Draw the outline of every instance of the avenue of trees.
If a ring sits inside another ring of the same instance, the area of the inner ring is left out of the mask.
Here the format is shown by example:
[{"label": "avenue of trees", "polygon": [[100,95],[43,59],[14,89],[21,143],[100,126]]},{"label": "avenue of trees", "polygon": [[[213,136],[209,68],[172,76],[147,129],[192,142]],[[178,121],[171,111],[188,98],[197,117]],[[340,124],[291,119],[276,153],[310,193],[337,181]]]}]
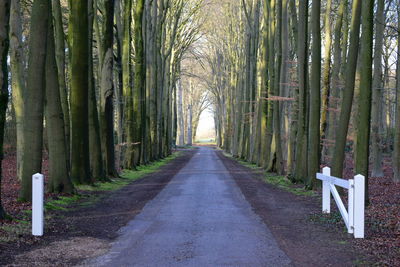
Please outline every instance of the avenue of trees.
[{"label": "avenue of trees", "polygon": [[213,102],[217,125],[217,144],[235,156],[257,164],[269,171],[285,174],[294,182],[302,182],[310,189],[318,185],[315,175],[323,164],[332,167],[332,175],[342,178],[344,167],[354,159],[354,174],[377,177],[383,176],[383,155],[391,154],[395,181],[400,181],[400,105],[397,98],[400,93],[400,62],[397,55],[399,50],[400,2],[396,0],[328,0],[324,1],[312,0],[241,0],[237,1],[221,1],[219,10],[213,10],[219,19],[214,21],[213,32],[208,39],[209,47],[208,54],[213,92]]},{"label": "avenue of trees", "polygon": [[[31,201],[31,175],[42,171],[43,150],[48,152],[49,168],[47,191],[55,193],[74,193],[76,184],[90,184],[96,181],[104,181],[117,176],[120,169],[135,169],[136,166],[163,158],[170,154],[175,141],[177,112],[176,107],[177,85],[180,78],[181,62],[187,50],[199,37],[200,18],[199,13],[203,0],[32,0],[0,0],[0,63],[1,67],[0,82],[0,150],[7,136],[6,144],[15,146],[17,154],[17,174],[21,184],[20,201]],[[5,217],[0,198],[0,219]]]},{"label": "avenue of trees", "polygon": [[[209,108],[214,114],[217,145],[236,157],[257,164],[267,171],[285,175],[294,183],[303,183],[309,190],[318,186],[315,174],[324,165],[332,167],[332,175],[342,177],[345,169],[349,169],[366,177],[383,177],[383,161],[391,157],[394,181],[400,181],[400,107],[397,100],[400,93],[400,34],[400,0],[118,0],[0,0],[0,153],[4,152],[3,146],[16,151],[16,168],[21,187],[19,199],[28,202],[31,197],[31,175],[42,171],[43,156],[48,153],[49,169],[47,191],[54,193],[75,193],[74,185],[106,181],[117,176],[121,169],[129,169],[161,159],[170,154],[174,145],[191,145],[194,141],[202,112]],[[0,219],[5,216],[0,197]]]}]

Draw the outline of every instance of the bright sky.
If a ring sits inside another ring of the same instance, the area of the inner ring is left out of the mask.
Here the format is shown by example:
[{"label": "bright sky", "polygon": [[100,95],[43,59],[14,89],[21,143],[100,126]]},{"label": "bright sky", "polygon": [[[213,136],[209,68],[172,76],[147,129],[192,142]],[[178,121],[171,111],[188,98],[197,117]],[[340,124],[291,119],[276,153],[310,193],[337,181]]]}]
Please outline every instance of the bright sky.
[{"label": "bright sky", "polygon": [[196,139],[200,140],[205,139],[214,139],[215,137],[215,127],[214,120],[212,112],[208,109],[201,114],[201,115],[198,127]]}]

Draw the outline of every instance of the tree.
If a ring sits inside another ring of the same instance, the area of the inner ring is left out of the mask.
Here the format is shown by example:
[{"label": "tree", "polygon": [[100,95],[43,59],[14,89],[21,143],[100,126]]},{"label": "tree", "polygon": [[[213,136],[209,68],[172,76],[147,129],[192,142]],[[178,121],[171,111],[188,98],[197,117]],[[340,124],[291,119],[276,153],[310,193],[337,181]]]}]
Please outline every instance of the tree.
[{"label": "tree", "polygon": [[332,170],[332,176],[341,177],[343,172],[343,167],[345,156],[346,141],[348,130],[354,93],[355,79],[359,45],[359,38],[361,18],[361,0],[354,0],[353,2],[350,31],[350,41],[346,65],[345,78],[345,85],[341,107],[341,111],[335,141],[335,145]]},{"label": "tree", "polygon": [[[8,100],[8,74],[7,59],[9,44],[9,38],[8,34],[9,30],[10,4],[11,4],[9,0],[1,0],[0,3],[0,65],[1,69],[0,74],[0,134],[0,159],[3,159],[4,128],[6,119],[6,112]],[[3,219],[7,216],[3,208],[1,198],[1,175],[2,165],[0,161],[0,219]]]},{"label": "tree", "polygon": [[364,0],[362,6],[362,22],[361,51],[360,55],[361,57],[360,84],[359,105],[358,114],[357,137],[357,142],[355,152],[355,171],[357,174],[361,174],[365,176],[365,188],[366,186],[365,195],[366,203],[369,203],[368,185],[369,169],[369,149],[370,135],[371,113],[372,78],[372,65],[373,43],[373,16],[374,0]]},{"label": "tree", "polygon": [[[69,175],[66,145],[66,139],[64,127],[64,119],[60,96],[59,75],[56,61],[54,31],[52,19],[49,18],[47,36],[46,67],[45,73],[46,93],[46,103],[45,107],[49,154],[49,174],[50,180],[47,189],[49,192],[60,193],[73,193],[74,188]],[[52,9],[51,5],[49,5],[50,15]]]},{"label": "tree", "polygon": [[141,128],[141,109],[144,108],[142,99],[144,99],[145,83],[145,75],[144,60],[145,62],[144,53],[143,26],[144,0],[138,0],[135,5],[133,14],[134,26],[133,32],[134,38],[135,60],[135,67],[133,85],[133,93],[128,91],[127,96],[126,109],[132,109],[126,114],[129,125],[127,127],[127,145],[125,159],[125,168],[133,168],[139,163],[140,157],[140,148],[142,139]]},{"label": "tree", "polygon": [[[97,89],[97,85],[95,76],[94,51],[94,28],[96,28],[98,55],[99,61],[103,61],[103,46],[101,42],[101,36],[99,24],[99,16],[97,16],[97,1],[89,0],[88,3],[88,40],[89,44],[88,61],[88,114],[89,140],[89,151],[90,155],[89,159],[90,165],[90,175],[93,180],[105,180],[105,168],[103,162],[102,149],[102,145],[100,131],[99,113],[98,109],[96,93]],[[102,77],[102,72],[99,70],[98,76]]]},{"label": "tree", "polygon": [[[308,150],[307,167],[308,165],[308,179],[306,179],[306,185],[311,188],[312,188],[315,181],[315,174],[319,171],[320,165],[320,121],[321,99],[320,94],[321,84],[320,80],[321,74],[321,41],[320,18],[320,13],[321,5],[320,0],[313,0],[312,4],[311,19],[312,41],[312,63],[311,68],[309,109]],[[329,27],[331,25],[325,25]]]},{"label": "tree", "polygon": [[308,48],[307,44],[308,28],[308,0],[300,0],[299,5],[298,35],[298,78],[299,82],[298,107],[298,121],[297,125],[298,127],[296,139],[296,143],[294,171],[293,177],[295,181],[304,181],[307,175],[307,150],[308,152],[307,143],[307,91],[308,77]]},{"label": "tree", "polygon": [[382,67],[383,42],[386,16],[385,15],[385,0],[378,0],[375,28],[376,33],[374,55],[374,64],[373,79],[372,92],[371,135],[371,143],[372,147],[371,151],[372,167],[372,177],[382,177],[384,176],[382,168],[382,145],[381,138],[383,129],[383,114],[382,110],[383,98],[383,90]]},{"label": "tree", "polygon": [[70,111],[68,97],[68,91],[66,77],[66,72],[65,37],[61,5],[59,0],[52,1],[52,6],[54,21],[55,44],[56,54],[56,59],[57,65],[59,86],[63,116],[65,134],[66,150],[67,155],[66,156],[68,164],[68,168],[70,171]]},{"label": "tree", "polygon": [[24,100],[23,97],[25,94],[25,79],[24,75],[25,71],[24,64],[25,66],[25,61],[23,48],[22,31],[22,24],[20,0],[11,1],[10,24],[10,59],[11,73],[12,101],[15,114],[16,123],[17,147],[17,174],[20,179],[22,177],[21,170],[21,166],[23,150],[23,145],[24,141],[23,136]]},{"label": "tree", "polygon": [[[400,131],[396,131],[395,136],[394,147],[393,160],[393,164],[392,164],[394,171],[394,181],[398,183],[400,182]],[[397,97],[396,106],[396,129],[400,129],[400,73],[400,65],[399,54],[398,52],[398,57],[396,65],[396,99]],[[400,16],[400,0],[398,1],[397,10],[397,14],[399,18]],[[400,51],[400,35],[398,35],[397,48],[398,51]],[[400,19],[398,19],[398,23],[397,28],[400,33]]]},{"label": "tree", "polygon": [[41,172],[42,163],[43,125],[44,100],[45,94],[45,72],[47,44],[47,38],[42,37],[47,36],[50,5],[50,0],[34,0],[31,15],[31,23],[29,45],[29,53],[27,77],[27,88],[25,96],[24,129],[23,139],[25,144],[29,144],[30,149],[25,149],[21,161],[21,189],[19,197],[21,201],[27,201],[31,199],[32,183],[32,175]]},{"label": "tree", "polygon": [[[327,134],[327,129],[328,123],[327,116],[328,112],[330,91],[331,65],[332,38],[331,33],[331,16],[332,0],[327,0],[325,15],[325,34],[324,61],[324,65],[322,79],[322,98],[321,102],[322,104],[321,111],[322,109],[321,116],[321,127],[320,131],[321,145],[325,142],[326,144]],[[320,151],[325,153],[328,151],[323,151],[323,147]]]},{"label": "tree", "polygon": [[115,166],[114,135],[114,109],[113,105],[114,100],[113,67],[114,58],[113,49],[113,40],[114,36],[113,32],[114,12],[114,0],[106,0],[104,3],[104,24],[103,29],[104,29],[102,49],[103,54],[101,57],[103,61],[101,64],[101,79],[100,83],[101,91],[101,96],[100,100],[101,104],[100,110],[101,126],[101,135],[104,148],[103,152],[106,164],[106,172],[108,176],[114,177],[118,176]]},{"label": "tree", "polygon": [[71,119],[71,177],[74,183],[83,184],[91,183],[89,161],[88,110],[88,85],[89,81],[88,64],[89,53],[88,30],[88,5],[87,1],[79,0],[70,0],[70,9],[71,9],[69,26],[70,32],[69,37],[71,45],[71,61],[70,65],[71,77],[71,95],[70,99]]}]

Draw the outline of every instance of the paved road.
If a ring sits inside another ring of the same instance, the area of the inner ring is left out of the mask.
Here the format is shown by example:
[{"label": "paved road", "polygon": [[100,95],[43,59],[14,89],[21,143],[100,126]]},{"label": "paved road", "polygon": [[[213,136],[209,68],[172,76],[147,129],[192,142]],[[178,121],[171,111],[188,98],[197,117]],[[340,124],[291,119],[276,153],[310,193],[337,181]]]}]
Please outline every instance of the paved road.
[{"label": "paved road", "polygon": [[263,224],[258,216],[254,213],[214,150],[207,148],[200,148],[190,161],[171,181],[157,197],[147,204],[141,213],[125,227],[121,231],[121,235],[113,244],[109,253],[92,261],[90,265],[101,266],[291,266],[290,260],[277,244],[268,228]]}]

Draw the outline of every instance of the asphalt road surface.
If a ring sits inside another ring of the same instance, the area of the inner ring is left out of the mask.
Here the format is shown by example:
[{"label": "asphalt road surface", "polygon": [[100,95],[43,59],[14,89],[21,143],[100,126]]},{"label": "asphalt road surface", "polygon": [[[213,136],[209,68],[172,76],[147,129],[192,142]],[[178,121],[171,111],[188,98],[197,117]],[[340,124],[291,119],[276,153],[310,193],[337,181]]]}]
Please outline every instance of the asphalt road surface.
[{"label": "asphalt road surface", "polygon": [[122,228],[119,238],[115,241],[107,254],[92,261],[88,265],[99,266],[292,266],[291,261],[283,251],[279,248],[270,231],[260,218],[255,214],[213,149],[209,148],[200,148],[188,163],[155,198],[146,205],[140,214],[135,217],[126,227]]}]

